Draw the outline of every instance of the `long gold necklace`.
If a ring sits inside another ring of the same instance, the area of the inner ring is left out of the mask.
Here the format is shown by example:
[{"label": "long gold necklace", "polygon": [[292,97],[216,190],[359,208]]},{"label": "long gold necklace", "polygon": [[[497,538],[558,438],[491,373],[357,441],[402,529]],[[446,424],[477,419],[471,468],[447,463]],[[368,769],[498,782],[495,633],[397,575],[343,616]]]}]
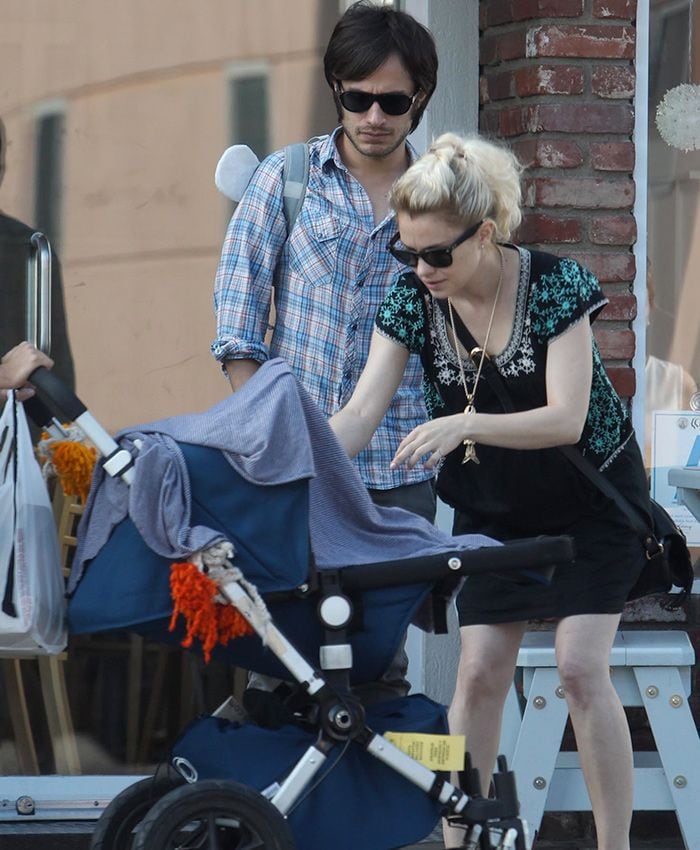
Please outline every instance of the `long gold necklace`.
[{"label": "long gold necklace", "polygon": [[[459,340],[456,333],[452,305],[449,297],[447,300],[451,329],[459,366],[461,381],[466,397],[465,415],[476,412],[474,401],[485,358],[487,357],[487,349],[496,309],[503,282],[504,272],[504,258],[502,248],[497,245],[500,263],[499,277],[497,287],[484,341],[483,347],[476,347],[468,354],[473,363],[476,356],[480,351],[480,356],[472,391],[468,390],[462,357],[460,349],[466,351]],[[475,450],[475,441],[466,438],[463,442],[465,449],[465,453],[462,462],[464,464],[469,462],[480,463]]]}]

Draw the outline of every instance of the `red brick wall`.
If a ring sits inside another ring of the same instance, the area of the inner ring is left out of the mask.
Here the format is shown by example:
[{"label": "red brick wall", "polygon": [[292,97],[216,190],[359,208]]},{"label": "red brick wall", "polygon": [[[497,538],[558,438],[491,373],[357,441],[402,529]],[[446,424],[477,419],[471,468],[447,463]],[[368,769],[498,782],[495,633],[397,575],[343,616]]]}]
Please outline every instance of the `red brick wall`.
[{"label": "red brick wall", "polygon": [[620,394],[628,398],[635,393],[635,376],[630,364],[636,344],[630,324],[637,311],[632,288],[636,269],[632,248],[638,234],[632,210],[635,198],[633,129],[635,73],[634,69],[636,0],[480,0],[481,132],[507,140],[527,168],[524,185],[525,209],[518,242],[577,259],[597,275],[610,301],[594,329],[609,372]]}]

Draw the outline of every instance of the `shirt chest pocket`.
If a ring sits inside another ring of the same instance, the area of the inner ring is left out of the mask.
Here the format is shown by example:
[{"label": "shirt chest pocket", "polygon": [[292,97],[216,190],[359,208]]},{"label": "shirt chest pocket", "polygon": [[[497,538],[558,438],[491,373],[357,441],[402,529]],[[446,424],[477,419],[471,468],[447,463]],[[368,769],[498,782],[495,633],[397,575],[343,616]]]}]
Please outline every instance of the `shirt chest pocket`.
[{"label": "shirt chest pocket", "polygon": [[341,226],[338,220],[330,216],[318,217],[303,216],[303,211],[288,240],[289,256],[289,267],[296,282],[304,287],[313,288],[330,286],[339,271],[339,250]]}]

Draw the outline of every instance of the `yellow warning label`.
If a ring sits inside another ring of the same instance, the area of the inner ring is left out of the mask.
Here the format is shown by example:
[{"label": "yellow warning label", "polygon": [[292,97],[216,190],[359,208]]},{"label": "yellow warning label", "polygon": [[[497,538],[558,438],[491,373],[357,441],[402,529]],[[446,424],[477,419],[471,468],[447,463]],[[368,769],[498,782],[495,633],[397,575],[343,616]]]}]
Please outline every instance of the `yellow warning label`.
[{"label": "yellow warning label", "polygon": [[465,749],[465,735],[436,735],[417,733],[405,733],[385,732],[384,737],[402,751],[426,767],[434,770],[453,771],[464,769]]}]

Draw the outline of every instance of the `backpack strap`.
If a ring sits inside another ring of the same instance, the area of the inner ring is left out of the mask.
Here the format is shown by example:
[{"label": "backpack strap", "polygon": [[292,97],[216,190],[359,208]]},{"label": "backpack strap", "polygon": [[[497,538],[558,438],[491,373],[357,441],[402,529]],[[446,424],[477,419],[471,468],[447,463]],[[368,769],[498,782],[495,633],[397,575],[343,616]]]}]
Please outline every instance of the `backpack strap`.
[{"label": "backpack strap", "polygon": [[309,143],[299,142],[286,146],[283,173],[283,205],[288,237],[292,230],[302,205],[308,184],[309,172]]}]

